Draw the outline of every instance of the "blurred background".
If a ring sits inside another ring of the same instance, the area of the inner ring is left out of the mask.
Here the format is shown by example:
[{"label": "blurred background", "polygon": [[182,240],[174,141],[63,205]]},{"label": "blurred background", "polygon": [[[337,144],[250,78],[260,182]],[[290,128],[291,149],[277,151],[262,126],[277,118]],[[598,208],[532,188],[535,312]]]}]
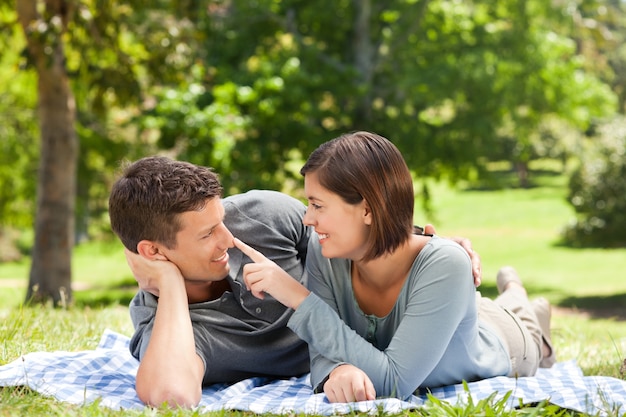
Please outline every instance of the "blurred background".
[{"label": "blurred background", "polygon": [[[371,130],[388,138],[400,148],[415,176],[418,224],[430,221],[448,233],[464,234],[489,253],[506,247],[526,225],[512,223],[525,214],[550,234],[545,243],[577,258],[577,249],[610,251],[611,259],[624,259],[626,243],[626,2],[619,0],[343,0],[105,1],[0,1],[0,265],[6,278],[28,281],[26,294],[18,298],[58,305],[70,302],[77,269],[104,281],[97,273],[112,262],[125,265],[108,223],[107,196],[121,163],[155,153],[213,167],[223,181],[226,195],[255,188],[277,189],[302,198],[299,167],[317,145],[351,130]],[[535,234],[522,249],[511,246],[503,255],[530,267],[540,253]],[[559,258],[544,273],[556,279],[556,286],[567,286],[568,277],[556,273]],[[506,191],[543,190],[516,200],[505,199]],[[473,201],[471,192],[491,191],[490,200]],[[96,249],[86,253],[78,266],[74,258],[84,244]],[[615,264],[616,283],[623,280],[622,264]],[[549,205],[538,205],[537,200],[546,195],[554,198]],[[495,277],[496,266],[486,261],[486,269]],[[467,201],[452,192],[461,189],[466,191]],[[595,279],[584,273],[577,282]],[[499,213],[510,213],[499,224]]]}]

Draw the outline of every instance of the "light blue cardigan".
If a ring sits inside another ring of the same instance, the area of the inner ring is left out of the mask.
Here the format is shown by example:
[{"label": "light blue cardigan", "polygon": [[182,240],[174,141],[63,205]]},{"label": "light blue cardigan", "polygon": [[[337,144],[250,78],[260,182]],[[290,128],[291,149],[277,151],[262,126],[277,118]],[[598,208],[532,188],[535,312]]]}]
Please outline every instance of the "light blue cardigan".
[{"label": "light blue cardigan", "polygon": [[465,250],[451,240],[435,237],[429,241],[416,258],[395,305],[386,318],[363,314],[354,297],[350,275],[351,261],[344,259],[327,259],[322,256],[318,237],[313,233],[309,242],[307,257],[307,271],[311,293],[290,318],[287,326],[308,343],[311,360],[311,383],[318,391],[330,372],[339,364],[349,363],[363,370],[373,382],[378,397],[392,396],[407,400],[419,387],[435,387],[508,374],[511,366],[508,352],[496,333],[477,318],[476,291],[473,282],[470,259]]}]

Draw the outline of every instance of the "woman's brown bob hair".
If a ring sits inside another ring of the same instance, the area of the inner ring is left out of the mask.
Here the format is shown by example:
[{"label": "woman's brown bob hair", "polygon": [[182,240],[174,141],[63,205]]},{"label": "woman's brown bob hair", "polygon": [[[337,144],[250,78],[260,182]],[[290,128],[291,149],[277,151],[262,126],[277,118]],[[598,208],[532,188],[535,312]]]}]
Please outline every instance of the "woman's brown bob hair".
[{"label": "woman's brown bob hair", "polygon": [[317,173],[321,185],[330,191],[337,194],[348,204],[358,204],[364,199],[372,212],[372,228],[369,239],[369,247],[362,260],[366,261],[374,259],[393,251],[408,240],[413,230],[414,196],[412,177],[405,161],[396,146],[387,139],[374,133],[360,131],[343,135],[319,146],[310,156],[300,171],[303,176],[313,172]]}]

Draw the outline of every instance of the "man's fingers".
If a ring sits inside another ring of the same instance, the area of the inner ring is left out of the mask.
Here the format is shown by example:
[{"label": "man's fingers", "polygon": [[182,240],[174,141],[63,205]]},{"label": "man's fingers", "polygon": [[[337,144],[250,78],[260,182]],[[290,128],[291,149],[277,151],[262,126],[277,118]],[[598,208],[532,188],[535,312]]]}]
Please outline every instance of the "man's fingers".
[{"label": "man's fingers", "polygon": [[436,233],[435,227],[431,224],[426,224],[424,227],[424,232],[422,233],[426,234],[435,235]]},{"label": "man's fingers", "polygon": [[243,242],[237,238],[234,239],[235,246],[239,249],[253,261],[256,262],[263,262],[267,259],[264,255],[248,245]]},{"label": "man's fingers", "polygon": [[480,257],[478,253],[474,251],[472,255],[472,262],[473,268],[474,282],[476,287],[480,286],[482,282],[482,269],[481,264]]}]

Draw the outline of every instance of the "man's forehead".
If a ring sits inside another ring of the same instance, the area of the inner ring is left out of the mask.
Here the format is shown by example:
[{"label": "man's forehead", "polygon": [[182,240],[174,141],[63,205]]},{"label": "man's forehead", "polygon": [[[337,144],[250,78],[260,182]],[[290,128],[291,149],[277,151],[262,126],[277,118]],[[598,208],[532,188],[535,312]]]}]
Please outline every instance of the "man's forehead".
[{"label": "man's forehead", "polygon": [[196,210],[192,210],[181,214],[182,225],[184,229],[188,226],[198,228],[196,227],[210,228],[215,227],[224,220],[225,210],[221,199],[216,197],[207,200],[205,205]]}]

